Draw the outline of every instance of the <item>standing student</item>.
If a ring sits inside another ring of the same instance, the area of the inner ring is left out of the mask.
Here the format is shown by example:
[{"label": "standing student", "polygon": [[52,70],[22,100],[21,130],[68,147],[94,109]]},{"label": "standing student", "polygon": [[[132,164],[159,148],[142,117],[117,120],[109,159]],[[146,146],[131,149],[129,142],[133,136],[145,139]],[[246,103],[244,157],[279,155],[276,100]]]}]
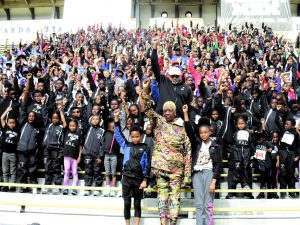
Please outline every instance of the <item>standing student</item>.
[{"label": "standing student", "polygon": [[[116,178],[118,155],[120,151],[120,147],[118,143],[115,139],[114,130],[114,121],[109,121],[108,124],[108,129],[104,136],[103,140],[102,149],[103,150],[102,155],[104,155],[104,164],[106,175],[105,181],[106,183],[106,187],[115,187],[116,185]],[[106,190],[102,193],[104,197],[110,196],[111,197],[115,197],[115,192]]]},{"label": "standing student", "polygon": [[[285,131],[280,141],[279,148],[279,153],[280,175],[280,189],[293,189],[295,188],[295,184],[294,171],[295,171],[294,162],[298,162],[300,153],[299,142],[299,136],[297,132],[296,134],[295,127],[296,121],[292,118],[288,118],[285,123],[284,128]],[[292,198],[296,198],[297,196],[292,192],[288,194]],[[281,198],[285,198],[287,193],[281,192],[281,195],[280,193]]]},{"label": "standing student", "polygon": [[119,118],[120,111],[116,110],[114,113],[115,129],[115,136],[116,140],[123,149],[124,151],[123,171],[122,182],[122,190],[124,202],[124,212],[125,224],[128,225],[130,224],[130,218],[131,198],[134,198],[134,207],[135,211],[134,216],[134,224],[139,225],[141,214],[141,200],[143,197],[143,189],[147,187],[147,182],[150,172],[150,161],[149,148],[145,143],[140,143],[142,136],[142,131],[139,127],[135,125],[131,127],[130,131],[130,135],[132,142],[127,142],[122,133],[120,125]]},{"label": "standing student", "polygon": [[[8,107],[2,115],[1,117],[2,137],[2,160],[3,182],[6,183],[14,183],[16,182],[17,160],[17,145],[19,138],[19,133],[17,127],[16,119],[12,117],[8,117],[7,124],[5,121],[6,116],[7,116],[12,109],[12,107]],[[0,190],[3,191],[15,191],[15,187],[4,187]]]},{"label": "standing student", "polygon": [[[147,144],[150,150],[150,158],[152,158],[153,151],[154,147],[154,140],[153,125],[151,124],[149,124],[147,125],[141,140],[141,143],[143,143]],[[151,172],[148,181],[148,187],[153,188],[157,185],[156,182],[156,178],[153,172]],[[146,198],[157,198],[157,193],[155,192],[146,192],[145,195]]]},{"label": "standing student", "polygon": [[[78,184],[78,164],[79,164],[81,160],[82,146],[82,138],[80,129],[78,129],[78,121],[73,119],[70,120],[67,125],[64,114],[61,111],[61,117],[63,125],[65,129],[64,140],[63,152],[64,158],[64,183],[63,181],[64,186],[68,186],[69,184],[69,179],[70,173],[72,170],[73,182],[73,186],[77,186]],[[63,195],[67,195],[69,193],[68,189],[64,189],[66,190],[63,190]],[[71,193],[73,195],[77,195],[77,190],[72,190]]]},{"label": "standing student", "polygon": [[[35,112],[29,112],[27,116],[27,121],[22,128],[21,131],[20,137],[17,148],[18,152],[19,160],[21,171],[20,182],[22,183],[26,183],[28,182],[27,178],[29,177],[29,183],[32,184],[37,184],[37,169],[36,154],[37,142],[38,130],[35,126],[35,122],[36,116]],[[20,188],[20,193],[27,192],[30,190],[27,188]]]},{"label": "standing student", "polygon": [[[236,189],[237,184],[240,183],[242,188],[245,190],[249,190],[251,186],[251,177],[248,172],[251,170],[250,161],[251,156],[253,155],[254,151],[253,139],[251,134],[247,128],[247,118],[245,114],[238,114],[236,117],[236,131],[233,136],[233,148],[232,152],[229,157],[229,160],[234,164],[234,170],[233,177],[230,177],[229,188],[232,189]],[[245,193],[243,197],[253,199],[252,193]],[[226,198],[233,198],[234,194],[229,193]]]},{"label": "standing student", "polygon": [[[62,114],[61,108],[52,114],[51,121],[46,130],[43,142],[44,152],[45,177],[45,185],[51,185],[53,181],[55,185],[61,185],[62,181],[61,167],[62,167],[63,152],[62,149],[64,136],[63,135],[63,127],[61,123],[61,112]],[[42,190],[42,194],[50,194],[51,189],[46,188]],[[59,189],[54,189],[52,194],[60,194]]]},{"label": "standing student", "polygon": [[196,210],[196,225],[204,225],[213,224],[213,207],[214,193],[216,186],[217,181],[220,177],[222,170],[222,155],[221,150],[219,145],[214,142],[210,140],[210,123],[208,118],[200,118],[198,125],[198,129],[200,140],[197,140],[195,133],[189,119],[188,112],[188,106],[184,104],[183,108],[185,124],[185,128],[188,135],[190,139],[192,148],[192,159],[193,173],[192,178],[194,191]]},{"label": "standing student", "polygon": [[[91,118],[90,124],[91,124],[86,136],[85,141],[82,152],[84,156],[85,172],[85,186],[92,186],[93,181],[95,181],[95,185],[99,188],[102,184],[103,178],[101,174],[101,146],[102,140],[104,133],[104,129],[101,128],[100,125],[101,120],[99,115],[93,115]],[[86,190],[84,194],[86,196],[90,195],[92,191]],[[94,191],[94,196],[99,196],[101,192],[97,191]]]},{"label": "standing student", "polygon": [[[273,146],[272,157],[272,167],[271,178],[272,188],[274,189],[278,189],[278,184],[279,166],[280,166],[279,159],[278,150],[279,152],[279,133],[277,132],[273,132],[270,138],[270,140]],[[279,199],[279,196],[276,194],[278,193],[271,193],[271,198],[278,199]]]},{"label": "standing student", "polygon": [[[254,158],[256,159],[258,168],[260,172],[261,176],[261,184],[260,189],[267,189],[265,188],[271,189],[272,187],[271,177],[272,173],[272,157],[273,145],[268,141],[266,139],[267,134],[263,131],[260,132],[256,134],[256,142]],[[262,192],[257,196],[257,199],[265,198],[265,194],[266,193]],[[268,193],[267,195],[268,199],[272,197],[272,193]]]}]

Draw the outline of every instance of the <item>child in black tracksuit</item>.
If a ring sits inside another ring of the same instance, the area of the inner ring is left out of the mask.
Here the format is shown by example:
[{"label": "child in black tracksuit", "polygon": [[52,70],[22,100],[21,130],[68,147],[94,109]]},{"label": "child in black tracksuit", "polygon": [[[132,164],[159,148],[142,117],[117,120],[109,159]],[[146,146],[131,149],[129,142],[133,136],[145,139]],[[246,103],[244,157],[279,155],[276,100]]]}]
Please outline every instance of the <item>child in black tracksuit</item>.
[{"label": "child in black tracksuit", "polygon": [[220,136],[222,127],[223,126],[223,122],[221,121],[219,117],[219,113],[217,109],[212,109],[211,112],[210,123],[212,127],[213,125],[216,129],[215,130],[215,136]]},{"label": "child in black tracksuit", "polygon": [[[1,125],[2,129],[0,131],[2,131],[1,143],[2,151],[2,160],[3,182],[6,183],[16,183],[17,165],[17,144],[19,140],[19,131],[18,131],[16,119],[12,117],[8,117],[7,121],[6,123],[5,118],[9,113],[12,109],[11,107],[8,107],[1,117]],[[4,187],[0,190],[3,191],[15,191],[15,187]]]},{"label": "child in black tracksuit", "polygon": [[[233,150],[229,157],[233,160],[234,166],[234,171],[233,176],[229,185],[229,189],[236,189],[236,185],[241,182],[241,187],[246,190],[249,190],[251,185],[251,181],[249,173],[251,169],[250,164],[250,159],[253,154],[254,150],[254,146],[252,140],[252,136],[250,132],[246,129],[247,123],[247,118],[243,114],[237,115],[236,122],[237,130],[233,136]],[[243,196],[253,198],[253,196],[247,193]]]},{"label": "child in black tracksuit", "polygon": [[[105,131],[100,126],[100,124],[101,120],[99,115],[94,115],[91,117],[90,124],[91,124],[89,129],[88,129],[83,148],[84,161],[85,167],[85,186],[92,186],[93,180],[95,181],[95,185],[99,188],[102,184],[103,178],[101,174],[101,145],[103,137]],[[86,190],[84,194],[86,196],[88,196],[92,193],[88,190]],[[101,192],[97,191],[94,191],[94,196],[99,196]]]},{"label": "child in black tracksuit", "polygon": [[[20,181],[22,183],[27,183],[27,177],[29,177],[29,183],[33,184],[37,184],[37,175],[36,152],[37,142],[38,130],[35,126],[35,122],[36,114],[33,112],[29,112],[29,113],[27,117],[27,121],[24,125],[21,130],[20,139],[18,143],[17,152],[18,150],[20,168],[21,172]],[[26,189],[22,188],[20,190],[21,193],[26,192],[30,189]]]},{"label": "child in black tracksuit", "polygon": [[115,127],[115,136],[116,140],[123,149],[124,151],[123,173],[122,180],[122,190],[124,202],[124,216],[126,225],[130,225],[130,218],[131,198],[134,197],[135,221],[135,225],[138,225],[140,220],[141,214],[141,200],[143,197],[143,189],[147,187],[147,182],[150,172],[150,154],[149,148],[146,144],[140,143],[142,135],[141,129],[137,126],[133,126],[130,130],[130,135],[132,142],[127,142],[122,133],[119,121],[119,117],[120,111],[116,110],[114,113]]},{"label": "child in black tracksuit", "polygon": [[[273,147],[271,148],[273,149],[271,154],[272,158],[271,182],[272,184],[273,189],[278,189],[278,180],[280,163],[279,160],[279,137],[280,137],[278,132],[273,132],[270,138],[271,143]],[[280,197],[276,194],[278,193],[272,193],[272,198],[277,199]]]},{"label": "child in black tracksuit", "polygon": [[36,137],[36,146],[37,150],[35,158],[36,158],[37,163],[40,167],[44,166],[43,159],[43,139],[45,131],[45,128],[48,122],[48,105],[45,103],[47,102],[46,98],[45,93],[39,90],[36,90],[32,92],[31,98],[27,97],[26,100],[23,99],[20,110],[20,114],[19,123],[23,125],[26,121],[26,117],[29,112],[34,112],[35,114],[35,120],[34,124],[36,130],[37,129],[38,130],[38,134]]},{"label": "child in black tracksuit", "polygon": [[[63,127],[61,123],[61,115],[62,111],[58,112],[59,111],[52,113],[51,121],[46,130],[43,142],[44,152],[45,179],[45,185],[51,185],[53,180],[55,185],[61,185],[63,177],[62,175],[63,155],[62,147],[64,138],[63,131]],[[51,191],[51,189],[43,189],[42,194],[49,194]],[[52,194],[60,194],[59,189],[54,189]]]},{"label": "child in black tracksuit", "polygon": [[[267,140],[266,139],[267,134],[263,131],[260,132],[256,134],[257,144],[256,144],[254,157],[257,161],[257,165],[261,175],[261,189],[267,189],[265,188],[271,189],[276,187],[272,187],[272,166],[274,159],[276,159],[273,154],[274,154],[273,144]],[[257,199],[265,198],[265,193],[261,192],[257,197]],[[267,196],[268,198],[272,198],[272,193],[268,193]]]},{"label": "child in black tracksuit", "polygon": [[[293,189],[295,188],[295,184],[294,171],[295,171],[294,162],[298,161],[300,153],[299,144],[299,136],[296,132],[294,127],[296,123],[294,119],[290,118],[288,118],[285,123],[284,127],[285,131],[280,141],[279,148],[279,152],[280,174],[280,189],[287,189],[285,188]],[[289,193],[290,198],[294,198],[296,197],[295,193]],[[287,194],[282,192],[281,194],[281,198],[285,198]]]}]

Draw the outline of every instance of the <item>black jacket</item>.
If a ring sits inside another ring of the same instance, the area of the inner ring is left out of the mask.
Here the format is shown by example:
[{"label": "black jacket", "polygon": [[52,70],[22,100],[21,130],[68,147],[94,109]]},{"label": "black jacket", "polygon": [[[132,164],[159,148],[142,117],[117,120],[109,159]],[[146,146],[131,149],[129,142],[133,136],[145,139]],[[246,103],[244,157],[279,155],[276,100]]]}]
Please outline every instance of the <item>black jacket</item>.
[{"label": "black jacket", "polygon": [[105,152],[107,154],[118,155],[120,152],[120,147],[118,143],[115,139],[115,136],[113,132],[107,131],[104,135],[102,146],[101,156],[104,156]]},{"label": "black jacket", "polygon": [[100,158],[102,141],[104,134],[105,131],[99,126],[91,126],[88,131],[83,148],[83,154],[87,155],[91,155]]},{"label": "black jacket", "polygon": [[142,143],[134,144],[131,142],[127,142],[121,131],[120,123],[116,123],[115,126],[115,136],[116,140],[123,149],[124,150],[123,169],[123,176],[132,177],[130,178],[135,178],[138,180],[142,180],[147,181],[149,177],[151,168],[150,154],[150,150],[147,144]]},{"label": "black jacket", "polygon": [[[212,158],[213,168],[213,174],[214,172],[213,178],[218,180],[219,179],[222,172],[223,167],[222,162],[222,155],[221,150],[219,145],[213,142],[212,142],[210,147],[209,148],[209,152],[211,160]],[[198,159],[198,155],[201,148],[202,142],[202,141],[196,138],[195,133],[192,126],[190,122],[185,121],[184,124],[186,131],[191,143],[192,151],[192,169],[195,166]]]},{"label": "black jacket", "polygon": [[175,103],[177,111],[176,114],[181,117],[183,118],[183,115],[182,106],[186,104],[190,104],[192,102],[192,98],[193,96],[192,91],[189,86],[188,86],[182,82],[182,81],[177,84],[173,84],[166,76],[160,74],[160,68],[159,70],[157,51],[158,50],[154,49],[153,50],[151,57],[151,64],[157,81],[159,86],[160,93],[160,97],[157,104],[156,111],[160,114],[162,115],[163,109],[163,104],[167,101],[172,101]]},{"label": "black jacket", "polygon": [[63,126],[61,125],[55,125],[52,123],[47,127],[43,142],[43,147],[45,147],[47,149],[61,149],[62,147],[63,142],[64,138],[63,133]]},{"label": "black jacket", "polygon": [[23,125],[27,118],[27,114],[31,112],[35,112],[36,116],[35,123],[37,128],[44,128],[46,125],[48,121],[48,109],[47,105],[43,105],[34,102],[28,103],[22,103],[21,105],[20,112],[20,116],[19,123]]},{"label": "black jacket", "polygon": [[297,133],[294,128],[290,130],[284,132],[282,137],[281,137],[279,146],[279,150],[286,150],[295,152],[296,157],[300,155],[300,154],[299,135]]},{"label": "black jacket", "polygon": [[22,127],[20,137],[17,148],[18,151],[21,151],[25,152],[30,151],[34,151],[36,147],[37,141],[38,130],[29,123],[27,123]]}]

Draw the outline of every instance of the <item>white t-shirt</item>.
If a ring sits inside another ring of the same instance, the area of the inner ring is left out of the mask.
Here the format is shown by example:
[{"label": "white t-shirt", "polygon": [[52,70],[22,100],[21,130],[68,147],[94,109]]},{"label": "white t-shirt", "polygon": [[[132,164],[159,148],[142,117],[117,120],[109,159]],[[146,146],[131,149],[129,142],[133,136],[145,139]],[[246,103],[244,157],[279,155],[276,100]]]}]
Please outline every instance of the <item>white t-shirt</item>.
[{"label": "white t-shirt", "polygon": [[194,170],[197,171],[201,171],[205,169],[208,170],[212,170],[213,168],[212,159],[210,158],[209,149],[211,145],[211,142],[210,142],[207,144],[206,145],[203,141],[201,147],[201,148],[198,154],[198,158],[195,167],[194,165]]}]

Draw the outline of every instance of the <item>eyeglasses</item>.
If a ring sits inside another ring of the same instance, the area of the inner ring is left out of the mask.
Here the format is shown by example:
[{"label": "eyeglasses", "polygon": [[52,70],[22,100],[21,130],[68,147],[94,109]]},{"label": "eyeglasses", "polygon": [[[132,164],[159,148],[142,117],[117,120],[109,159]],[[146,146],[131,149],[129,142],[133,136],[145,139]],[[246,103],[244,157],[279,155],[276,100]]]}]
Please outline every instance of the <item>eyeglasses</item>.
[{"label": "eyeglasses", "polygon": [[73,111],[73,113],[80,113],[80,111]]},{"label": "eyeglasses", "polygon": [[171,78],[179,78],[181,76],[177,75],[170,75]]}]

